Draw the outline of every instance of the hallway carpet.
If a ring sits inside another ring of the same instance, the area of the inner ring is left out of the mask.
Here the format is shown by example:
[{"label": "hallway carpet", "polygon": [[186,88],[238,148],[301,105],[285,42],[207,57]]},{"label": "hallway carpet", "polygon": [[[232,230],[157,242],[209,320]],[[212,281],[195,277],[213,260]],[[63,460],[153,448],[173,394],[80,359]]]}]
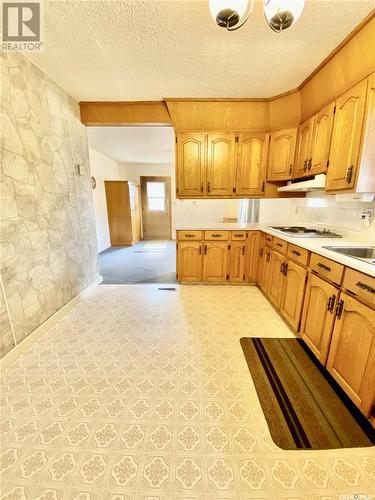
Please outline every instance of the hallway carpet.
[{"label": "hallway carpet", "polygon": [[162,251],[148,252],[143,251],[144,245],[155,243],[159,245],[165,243],[154,240],[150,241],[140,241],[133,246],[123,247],[112,247],[100,253],[99,258],[100,271],[103,278],[103,284],[131,284],[154,283],[176,283],[176,243],[168,240],[166,248]]},{"label": "hallway carpet", "polygon": [[60,500],[330,500],[371,497],[374,492],[375,467],[374,450],[370,448],[327,450],[282,450],[273,443],[239,341],[242,336],[285,337],[293,338],[293,334],[257,288],[249,286],[176,286],[176,292],[158,290],[158,285],[108,286],[96,286],[70,312],[7,367],[1,377],[1,499]]}]

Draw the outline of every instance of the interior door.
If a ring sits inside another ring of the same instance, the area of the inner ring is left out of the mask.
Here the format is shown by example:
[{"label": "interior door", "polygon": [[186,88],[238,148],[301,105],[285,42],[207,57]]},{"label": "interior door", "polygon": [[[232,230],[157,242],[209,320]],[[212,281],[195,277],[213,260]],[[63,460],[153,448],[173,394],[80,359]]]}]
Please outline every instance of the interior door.
[{"label": "interior door", "polygon": [[171,204],[170,177],[141,177],[142,218],[143,234],[143,239],[152,239],[167,240],[171,239]]}]

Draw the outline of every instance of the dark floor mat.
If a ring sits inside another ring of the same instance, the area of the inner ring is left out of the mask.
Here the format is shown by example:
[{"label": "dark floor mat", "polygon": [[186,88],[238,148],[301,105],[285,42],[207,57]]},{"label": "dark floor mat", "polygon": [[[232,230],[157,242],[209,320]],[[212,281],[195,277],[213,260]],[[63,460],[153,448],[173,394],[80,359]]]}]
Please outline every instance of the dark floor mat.
[{"label": "dark floor mat", "polygon": [[375,442],[375,432],[371,425],[344,394],[325,369],[314,362],[303,346],[303,342],[299,339],[255,338],[242,338],[240,342],[264,413],[266,418],[273,441],[282,449],[330,449],[372,446]]}]

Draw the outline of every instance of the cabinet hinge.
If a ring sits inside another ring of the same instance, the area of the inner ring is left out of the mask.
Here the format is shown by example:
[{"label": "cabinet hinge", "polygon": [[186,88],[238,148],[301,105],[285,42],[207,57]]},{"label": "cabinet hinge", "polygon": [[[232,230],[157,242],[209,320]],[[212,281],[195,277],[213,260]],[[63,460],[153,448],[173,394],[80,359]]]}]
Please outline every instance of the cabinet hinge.
[{"label": "cabinet hinge", "polygon": [[262,185],[261,191],[264,192],[265,190],[265,180],[264,182],[263,180]]},{"label": "cabinet hinge", "polygon": [[233,193],[236,193],[236,187],[233,187]]},{"label": "cabinet hinge", "polygon": [[238,143],[239,141],[239,137],[237,134],[235,137],[235,142]]},{"label": "cabinet hinge", "polygon": [[245,280],[245,274],[243,274],[243,280]]},{"label": "cabinet hinge", "polygon": [[179,193],[179,189],[177,186],[176,191],[177,196]]},{"label": "cabinet hinge", "polygon": [[231,248],[231,245],[228,245],[228,250],[232,249]]},{"label": "cabinet hinge", "polygon": [[176,249],[178,249],[178,243],[176,243]]},{"label": "cabinet hinge", "polygon": [[229,280],[229,274],[227,274],[226,277],[227,280]]},{"label": "cabinet hinge", "polygon": [[333,114],[337,113],[336,112],[336,105],[335,105],[333,110]]},{"label": "cabinet hinge", "polygon": [[326,168],[330,167],[329,166],[329,162],[330,163],[328,159],[326,163]]},{"label": "cabinet hinge", "polygon": [[175,141],[177,144],[178,140],[177,135],[175,138]]}]

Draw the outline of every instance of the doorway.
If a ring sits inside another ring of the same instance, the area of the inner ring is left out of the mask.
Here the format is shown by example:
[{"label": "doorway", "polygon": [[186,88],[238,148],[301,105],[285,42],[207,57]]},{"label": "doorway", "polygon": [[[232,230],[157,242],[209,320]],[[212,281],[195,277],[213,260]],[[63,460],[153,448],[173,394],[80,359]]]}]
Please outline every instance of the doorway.
[{"label": "doorway", "polygon": [[171,240],[171,182],[170,177],[160,176],[140,176],[142,212],[143,239],[148,240]]}]

